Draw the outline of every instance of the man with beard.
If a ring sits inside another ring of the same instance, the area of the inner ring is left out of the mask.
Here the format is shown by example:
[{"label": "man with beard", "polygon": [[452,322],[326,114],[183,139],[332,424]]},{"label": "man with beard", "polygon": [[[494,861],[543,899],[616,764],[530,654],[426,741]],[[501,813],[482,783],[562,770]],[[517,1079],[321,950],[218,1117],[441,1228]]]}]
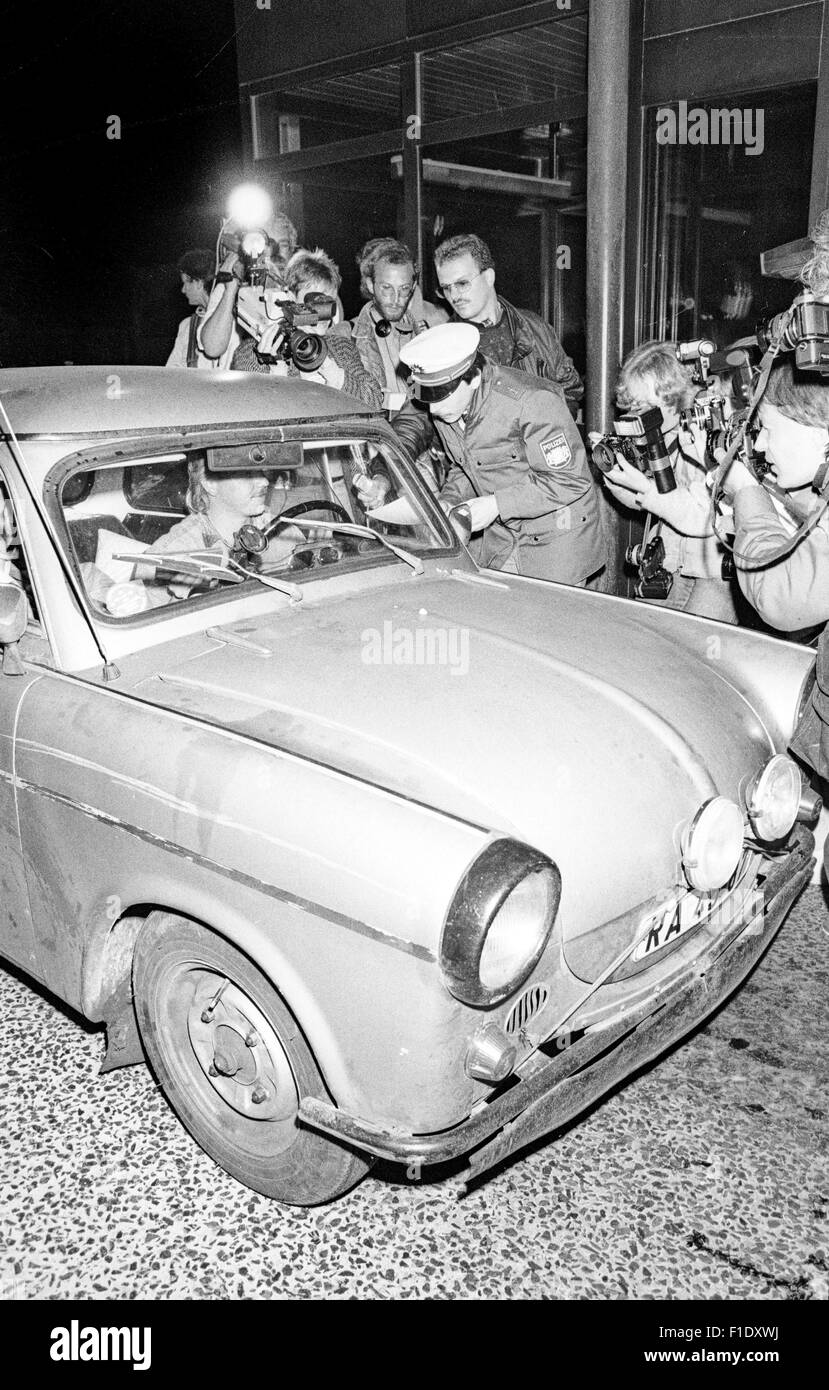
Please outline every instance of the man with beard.
[{"label": "man with beard", "polygon": [[365,367],[384,389],[384,407],[393,414],[404,406],[410,395],[407,370],[400,360],[400,350],[415,334],[447,320],[445,311],[423,301],[418,288],[418,279],[411,251],[405,244],[390,238],[376,238],[365,244],[358,256],[362,290],[368,300],[353,322],[353,337]]},{"label": "man with beard", "polygon": [[[405,244],[391,238],[374,238],[364,245],[357,259],[361,278],[361,290],[368,300],[353,322],[352,335],[364,366],[383,390],[383,403],[393,428],[412,458],[417,461],[429,486],[437,487],[444,473],[441,464],[430,451],[435,440],[428,413],[412,406],[408,368],[401,362],[400,351],[416,334],[446,321],[446,312],[422,299],[412,253]],[[388,479],[378,476],[371,480],[360,480],[358,487],[363,505],[379,506],[388,490]]]}]

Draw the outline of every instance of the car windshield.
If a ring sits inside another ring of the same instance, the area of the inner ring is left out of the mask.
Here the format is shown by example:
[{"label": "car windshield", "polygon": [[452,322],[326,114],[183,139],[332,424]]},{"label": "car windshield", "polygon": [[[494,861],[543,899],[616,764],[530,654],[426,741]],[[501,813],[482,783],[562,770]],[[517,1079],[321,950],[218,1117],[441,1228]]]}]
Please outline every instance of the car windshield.
[{"label": "car windshield", "polygon": [[[101,616],[129,621],[165,605],[204,601],[233,586],[254,582],[257,574],[297,584],[346,570],[396,562],[389,545],[416,556],[446,552],[454,542],[429,511],[392,450],[381,441],[333,439],[309,443],[260,440],[110,462],[83,463],[69,472],[58,489],[59,503],[74,560],[90,603]],[[427,464],[420,472],[433,493],[437,483]],[[355,525],[369,528],[377,538],[344,530]]]}]

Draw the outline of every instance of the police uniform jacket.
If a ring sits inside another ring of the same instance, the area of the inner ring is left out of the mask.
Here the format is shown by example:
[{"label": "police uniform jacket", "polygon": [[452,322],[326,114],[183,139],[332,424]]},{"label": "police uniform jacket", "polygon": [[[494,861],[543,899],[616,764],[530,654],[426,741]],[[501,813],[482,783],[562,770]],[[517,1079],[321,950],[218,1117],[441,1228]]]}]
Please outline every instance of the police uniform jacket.
[{"label": "police uniform jacket", "polygon": [[602,568],[605,558],[599,506],[583,445],[559,385],[486,362],[482,369],[481,382],[471,401],[464,428],[433,418],[451,467],[440,499],[451,506],[475,496],[496,494],[501,516],[470,544],[472,553],[480,565],[500,569],[513,558],[520,574],[577,585]]}]

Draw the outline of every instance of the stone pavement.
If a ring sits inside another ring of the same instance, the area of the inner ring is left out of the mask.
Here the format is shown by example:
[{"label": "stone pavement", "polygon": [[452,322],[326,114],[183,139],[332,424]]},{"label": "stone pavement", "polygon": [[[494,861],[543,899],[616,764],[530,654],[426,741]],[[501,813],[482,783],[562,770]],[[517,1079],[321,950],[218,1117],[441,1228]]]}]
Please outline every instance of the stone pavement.
[{"label": "stone pavement", "polygon": [[829,913],[820,887],[805,894],[751,979],[709,1024],[553,1140],[541,1141],[458,1202],[450,1186],[407,1182],[404,1171],[380,1165],[361,1186],[332,1206],[307,1210],[283,1207],[238,1185],[195,1146],[165,1102],[146,1067],[136,1067],[97,1077],[104,1038],[0,968],[0,1298],[302,1299],[691,1299],[824,1300],[829,1296],[829,1176],[826,1163],[829,946]]}]

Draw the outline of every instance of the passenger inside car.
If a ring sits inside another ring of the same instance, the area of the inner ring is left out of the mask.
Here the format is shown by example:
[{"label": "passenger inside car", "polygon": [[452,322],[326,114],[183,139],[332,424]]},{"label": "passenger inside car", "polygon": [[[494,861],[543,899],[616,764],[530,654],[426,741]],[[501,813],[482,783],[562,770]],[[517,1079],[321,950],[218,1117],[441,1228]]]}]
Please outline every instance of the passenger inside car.
[{"label": "passenger inside car", "polygon": [[[274,513],[266,509],[271,479],[265,471],[257,470],[212,473],[200,456],[190,460],[188,467],[187,516],[173,524],[169,531],[149,546],[135,546],[136,554],[178,554],[195,551],[214,551],[228,558],[238,529],[249,522],[263,530],[274,518]],[[193,586],[191,579],[171,580],[159,577],[154,566],[143,564],[137,558],[134,577],[120,580],[113,578],[111,563],[105,569],[97,563],[98,576],[87,576],[87,587],[93,600],[114,616],[129,616],[188,596]],[[287,525],[271,538],[262,558],[271,567],[289,559],[303,534],[299,529]],[[117,541],[109,550],[132,550],[136,543]]]}]

